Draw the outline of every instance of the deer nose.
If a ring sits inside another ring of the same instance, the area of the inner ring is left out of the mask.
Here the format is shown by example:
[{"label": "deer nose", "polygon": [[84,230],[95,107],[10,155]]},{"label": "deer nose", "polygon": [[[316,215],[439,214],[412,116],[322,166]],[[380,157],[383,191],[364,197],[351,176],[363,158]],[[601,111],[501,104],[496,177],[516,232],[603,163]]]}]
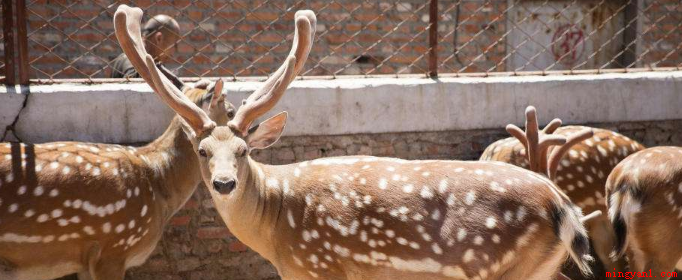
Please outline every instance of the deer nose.
[{"label": "deer nose", "polygon": [[213,180],[213,185],[215,190],[221,194],[225,195],[231,193],[234,189],[236,184],[235,180],[221,180],[215,179],[217,180]]}]

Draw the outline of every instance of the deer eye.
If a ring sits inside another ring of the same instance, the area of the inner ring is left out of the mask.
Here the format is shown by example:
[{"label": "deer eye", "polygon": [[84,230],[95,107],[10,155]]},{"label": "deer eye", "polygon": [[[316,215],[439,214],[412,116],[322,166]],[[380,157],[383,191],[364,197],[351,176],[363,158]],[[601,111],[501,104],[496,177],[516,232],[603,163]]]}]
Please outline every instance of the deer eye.
[{"label": "deer eye", "polygon": [[203,157],[207,157],[207,155],[206,151],[202,148],[198,150],[199,155]]},{"label": "deer eye", "polygon": [[247,152],[248,152],[247,149],[242,149],[237,153],[238,157],[242,157],[246,156]]}]

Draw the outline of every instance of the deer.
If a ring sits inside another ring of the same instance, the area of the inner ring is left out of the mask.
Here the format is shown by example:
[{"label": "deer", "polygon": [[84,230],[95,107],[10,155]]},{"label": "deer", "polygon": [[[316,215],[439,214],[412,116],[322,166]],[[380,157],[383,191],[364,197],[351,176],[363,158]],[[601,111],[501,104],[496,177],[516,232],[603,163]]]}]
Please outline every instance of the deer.
[{"label": "deer", "polygon": [[[73,142],[53,142],[40,144],[18,143],[0,143],[0,280],[23,280],[52,279],[78,272],[79,280],[123,280],[126,269],[143,264],[162,237],[163,229],[170,219],[187,201],[201,182],[199,163],[191,143],[184,132],[180,119],[176,116],[162,135],[147,145],[139,147],[97,143]],[[225,124],[234,113],[234,106],[226,101],[222,91],[223,83],[219,81],[210,87],[206,84],[183,88],[186,100],[194,106],[200,105],[214,123]],[[147,72],[140,72],[147,81],[151,78]],[[139,29],[128,32],[139,34]]]},{"label": "deer", "polygon": [[[555,276],[561,263],[569,257],[587,274],[590,262],[588,237],[581,222],[582,212],[549,180],[533,172],[506,163],[433,160],[410,161],[401,159],[366,156],[329,157],[285,165],[260,164],[249,156],[252,151],[266,148],[277,142],[286,126],[287,112],[278,113],[252,126],[255,120],[267,113],[283,96],[288,86],[303,68],[314,38],[316,18],[312,11],[304,10],[295,13],[295,35],[291,51],[280,67],[253,93],[243,102],[227,125],[215,125],[204,112],[190,103],[182,93],[163,79],[150,56],[139,49],[141,38],[134,33],[127,37],[129,43],[121,45],[140,51],[135,60],[145,60],[158,95],[182,117],[196,153],[203,180],[222,219],[235,237],[273,264],[282,279],[413,279],[417,277],[432,279],[549,279]],[[116,19],[129,17],[127,30],[136,30],[142,10],[121,5],[116,11]]]},{"label": "deer", "polygon": [[631,271],[646,272],[654,277],[670,278],[673,270],[682,268],[682,240],[679,220],[682,215],[682,163],[682,147],[662,146],[645,149],[631,155],[620,162],[609,175],[606,184],[606,192],[609,218],[616,236],[616,240],[612,257],[621,258],[627,256]]},{"label": "deer", "polygon": [[[539,130],[535,107],[530,106],[526,112],[526,134],[519,128],[511,124],[505,129],[513,136],[495,142],[486,148],[479,159],[486,161],[499,161],[509,163],[545,174],[582,209],[587,213],[598,211],[606,213],[605,192],[606,178],[617,164],[626,157],[643,149],[643,145],[621,134],[604,129],[576,125],[561,127],[562,123],[561,119],[552,119],[542,131]],[[624,260],[614,259],[610,257],[614,244],[615,235],[611,228],[609,218],[605,215],[596,217],[585,222],[597,256],[607,271],[624,269]],[[567,143],[560,147],[550,147],[537,142],[539,138],[552,137],[558,135],[568,137]],[[540,153],[538,157],[528,157],[526,153]]]}]

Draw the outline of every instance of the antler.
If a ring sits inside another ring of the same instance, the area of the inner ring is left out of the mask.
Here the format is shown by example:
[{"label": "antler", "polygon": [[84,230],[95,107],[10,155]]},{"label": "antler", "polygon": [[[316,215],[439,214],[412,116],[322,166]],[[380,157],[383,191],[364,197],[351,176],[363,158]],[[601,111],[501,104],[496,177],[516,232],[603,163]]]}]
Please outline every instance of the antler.
[{"label": "antler", "polygon": [[[526,110],[526,130],[525,132],[513,124],[509,124],[506,129],[509,133],[520,141],[526,149],[529,162],[529,170],[544,174],[550,179],[554,180],[556,175],[556,171],[561,158],[574,145],[592,136],[594,132],[590,129],[585,129],[577,133],[572,134],[568,138],[556,135],[549,135],[561,126],[562,121],[558,118],[551,121],[540,134],[537,120],[536,109],[532,106],[528,106]],[[560,146],[557,149],[553,149],[551,155],[548,157],[548,151],[551,146]]]},{"label": "antler", "polygon": [[266,81],[263,85],[246,99],[236,113],[235,117],[227,124],[244,136],[248,135],[248,130],[254,120],[268,111],[276,104],[283,95],[285,90],[295,77],[301,71],[311,49],[315,31],[314,26],[316,26],[316,17],[312,11],[307,10],[303,11],[298,11],[295,16],[296,26],[293,45],[288,57],[280,68],[270,77]]},{"label": "antler", "polygon": [[[525,132],[513,124],[509,124],[505,129],[522,143],[526,149],[527,155],[529,162],[529,169],[532,171],[548,175],[547,170],[547,151],[551,145],[563,145],[567,140],[561,136],[543,134],[539,135],[539,130],[535,107],[529,106],[526,110],[526,128]],[[561,123],[561,120],[555,119],[548,126],[552,131],[555,130],[556,123]]]},{"label": "antler", "polygon": [[552,180],[554,180],[556,176],[556,172],[560,161],[564,154],[569,151],[572,146],[588,138],[592,137],[594,133],[592,129],[587,128],[569,136],[565,144],[564,144],[557,149],[553,150],[549,159],[548,177]]},{"label": "antler", "polygon": [[191,126],[195,133],[200,134],[215,127],[215,123],[210,119],[208,115],[186,97],[181,91],[176,88],[166,76],[162,74],[155,64],[154,60],[145,50],[140,31],[141,18],[143,13],[141,9],[137,8],[133,8],[126,5],[120,5],[115,13],[114,18],[115,34],[124,52],[136,70],[140,75],[150,86],[159,97],[185,120]]},{"label": "antler", "polygon": [[562,125],[562,121],[560,119],[556,118],[555,118],[543,129],[543,133],[547,134],[551,134]]}]

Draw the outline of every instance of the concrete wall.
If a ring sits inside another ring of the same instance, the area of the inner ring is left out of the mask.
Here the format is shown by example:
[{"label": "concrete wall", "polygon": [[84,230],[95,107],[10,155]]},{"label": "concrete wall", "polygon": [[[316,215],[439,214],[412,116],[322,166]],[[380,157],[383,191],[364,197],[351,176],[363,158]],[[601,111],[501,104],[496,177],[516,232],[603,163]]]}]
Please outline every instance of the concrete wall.
[{"label": "concrete wall", "polygon": [[[523,122],[523,111],[528,104],[538,107],[541,124],[557,116],[567,123],[622,122],[682,119],[682,72],[645,72],[626,74],[469,78],[444,78],[437,80],[413,78],[310,80],[294,82],[285,96],[269,115],[285,110],[291,114],[284,136],[317,135],[329,135],[482,129],[503,127],[510,122],[519,125]],[[160,134],[173,114],[150,90],[146,84],[114,84],[82,85],[62,84],[30,86],[30,93],[0,94],[0,132],[19,115],[16,130],[21,140],[33,142],[68,140],[126,143],[148,142]],[[258,87],[259,82],[236,82],[226,84],[229,100],[237,104]],[[26,98],[26,108],[20,110]]]}]

